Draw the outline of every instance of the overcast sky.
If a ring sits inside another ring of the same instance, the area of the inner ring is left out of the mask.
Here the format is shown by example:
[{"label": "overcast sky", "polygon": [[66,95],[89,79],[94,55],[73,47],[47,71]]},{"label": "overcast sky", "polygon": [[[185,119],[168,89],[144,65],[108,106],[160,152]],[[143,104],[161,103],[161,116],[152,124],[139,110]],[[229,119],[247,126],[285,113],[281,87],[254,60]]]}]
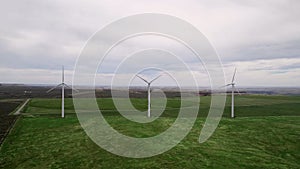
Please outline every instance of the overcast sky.
[{"label": "overcast sky", "polygon": [[[300,1],[296,0],[209,0],[205,1],[195,0],[176,1],[172,0],[159,1],[139,0],[122,0],[118,1],[104,0],[25,0],[19,1],[15,0],[1,1],[0,10],[0,19],[1,23],[0,30],[0,82],[8,83],[51,84],[60,83],[61,64],[66,66],[66,82],[72,84],[72,75],[76,59],[88,39],[98,30],[110,23],[123,17],[141,13],[159,13],[171,15],[183,19],[198,28],[207,38],[216,50],[223,64],[227,81],[230,81],[235,66],[238,70],[236,83],[241,86],[300,86]],[[177,44],[162,38],[152,37],[144,37],[130,40],[121,44],[120,48],[139,49],[145,46],[149,47],[153,46],[169,47],[177,51],[182,58],[186,58],[188,54]],[[96,80],[97,85],[108,85],[113,75],[114,66],[120,62],[117,55],[110,54],[99,73]],[[196,68],[192,70],[200,86],[209,86],[207,75],[201,66],[192,65]],[[160,61],[155,64],[166,64],[170,72],[176,71],[178,75],[187,76],[186,72],[168,61]],[[127,79],[132,78],[133,72],[119,72],[121,78]],[[172,80],[166,79],[157,81],[157,85],[172,84]],[[146,60],[140,59],[135,59],[136,65]],[[161,55],[162,59],[170,56]],[[136,79],[136,84],[143,84]]]}]

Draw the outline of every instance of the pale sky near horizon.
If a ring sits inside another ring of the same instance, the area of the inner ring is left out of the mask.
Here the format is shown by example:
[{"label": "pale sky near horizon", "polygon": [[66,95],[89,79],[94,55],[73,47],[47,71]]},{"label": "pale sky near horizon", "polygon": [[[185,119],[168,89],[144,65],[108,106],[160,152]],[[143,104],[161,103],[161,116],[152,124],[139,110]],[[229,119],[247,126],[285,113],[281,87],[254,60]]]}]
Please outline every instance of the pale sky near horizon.
[{"label": "pale sky near horizon", "polygon": [[[192,24],[204,34],[216,50],[223,64],[227,82],[230,81],[234,68],[238,68],[236,83],[241,86],[289,86],[300,87],[300,1],[294,0],[266,0],[262,1],[244,0],[212,0],[202,1],[196,0],[174,1],[170,0],[160,1],[132,0],[113,1],[107,0],[68,0],[64,1],[56,0],[27,0],[21,1],[11,0],[2,2],[0,8],[0,18],[1,22],[0,33],[0,83],[51,84],[60,83],[61,65],[65,65],[66,82],[72,84],[72,74],[77,57],[89,38],[97,31],[112,22],[123,17],[143,13],[161,13],[178,17]],[[157,45],[163,47],[170,46],[181,52],[181,57],[185,58],[187,54],[174,44],[165,40],[154,37],[146,37],[134,39],[121,45],[122,48],[134,48],[138,46]],[[97,75],[96,85],[108,85],[113,74],[113,65],[119,62],[118,57],[111,54],[104,66],[105,70]],[[196,64],[192,70],[200,86],[209,86],[208,77],[203,68]],[[167,57],[161,56],[162,60],[156,62],[159,64],[167,64],[166,69],[174,72],[183,79],[187,76],[187,72],[169,63]],[[172,78],[165,78],[157,81],[156,85],[173,85]],[[124,82],[133,76],[132,72],[121,72],[119,77],[124,79]],[[136,84],[144,84],[136,79]],[[138,58],[135,64],[140,64]]]}]

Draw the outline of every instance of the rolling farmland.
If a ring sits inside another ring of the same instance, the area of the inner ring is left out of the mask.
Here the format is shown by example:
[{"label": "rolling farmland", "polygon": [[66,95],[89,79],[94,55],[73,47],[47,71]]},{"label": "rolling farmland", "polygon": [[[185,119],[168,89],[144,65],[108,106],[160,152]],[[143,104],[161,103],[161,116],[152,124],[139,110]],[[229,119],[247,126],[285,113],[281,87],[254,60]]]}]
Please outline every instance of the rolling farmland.
[{"label": "rolling farmland", "polygon": [[[199,116],[192,130],[182,142],[172,149],[160,155],[149,158],[139,159],[133,159],[116,156],[98,147],[85,133],[78,122],[71,99],[66,99],[65,111],[66,119],[60,119],[60,99],[32,99],[24,110],[23,114],[3,144],[0,151],[0,168],[7,168],[105,168],[228,168],[299,168],[300,132],[300,96],[274,96],[252,95],[236,96],[236,112],[237,118],[233,119],[229,118],[230,112],[230,97],[228,97],[223,117],[216,131],[208,141],[202,144],[198,144],[198,138],[207,113],[209,109],[210,96],[201,97]],[[135,137],[146,137],[153,136],[167,129],[174,121],[177,115],[176,108],[180,107],[179,98],[168,98],[167,106],[163,115],[152,123],[144,124],[133,123],[122,117],[115,108],[110,98],[97,99],[99,106],[110,125],[123,134]],[[147,99],[132,98],[131,101],[136,108],[143,111],[147,110]]]}]

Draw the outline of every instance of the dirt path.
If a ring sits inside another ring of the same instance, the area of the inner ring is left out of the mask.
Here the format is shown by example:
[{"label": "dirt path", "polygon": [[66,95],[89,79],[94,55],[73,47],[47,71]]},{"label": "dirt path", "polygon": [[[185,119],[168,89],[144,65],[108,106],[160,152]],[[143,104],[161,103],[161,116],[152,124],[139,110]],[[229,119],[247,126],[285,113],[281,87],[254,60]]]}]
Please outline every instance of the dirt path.
[{"label": "dirt path", "polygon": [[21,111],[26,105],[29,101],[31,99],[27,99],[23,104],[14,114],[14,115],[18,115],[21,114]]}]

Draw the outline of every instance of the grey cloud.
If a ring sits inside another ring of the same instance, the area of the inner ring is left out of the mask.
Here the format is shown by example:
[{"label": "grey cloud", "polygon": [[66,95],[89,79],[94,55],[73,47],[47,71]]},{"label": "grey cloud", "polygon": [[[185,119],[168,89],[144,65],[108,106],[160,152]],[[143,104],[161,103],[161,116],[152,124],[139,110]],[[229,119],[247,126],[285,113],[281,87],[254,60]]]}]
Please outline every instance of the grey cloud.
[{"label": "grey cloud", "polygon": [[295,64],[286,65],[279,67],[279,69],[286,70],[299,69],[300,69],[300,63],[293,63]]},{"label": "grey cloud", "polygon": [[[11,0],[2,2],[0,8],[0,18],[1,22],[0,33],[0,68],[29,69],[60,69],[61,64],[65,64],[67,69],[72,69],[76,60],[76,58],[88,38],[96,31],[112,21],[118,18],[138,13],[147,12],[152,12],[165,13],[177,16],[190,22],[206,34],[209,40],[213,42],[225,65],[235,62],[242,61],[270,60],[281,58],[300,58],[300,17],[300,2],[296,0],[277,0],[255,1],[250,0],[198,1],[175,2],[171,0],[164,1],[159,3],[152,1],[130,1],[133,5],[128,5],[129,1],[120,1],[120,2],[105,0],[95,1],[86,1],[82,0],[76,1],[66,0],[68,1],[50,0],[27,0],[23,1]],[[279,72],[299,68],[299,63],[275,67],[263,67],[259,70],[276,70]],[[118,55],[114,55],[106,65],[105,72],[109,74],[116,63]],[[176,65],[168,65],[168,68],[182,70]],[[184,57],[185,52],[181,52],[176,48],[175,50]],[[191,64],[195,61],[191,59],[185,59]],[[132,46],[125,46],[134,48],[136,44],[129,44]],[[162,48],[167,44],[161,43]],[[148,46],[144,44],[137,44],[143,46]],[[162,58],[161,63],[166,62]]]},{"label": "grey cloud", "polygon": [[241,47],[237,49],[229,51],[223,53],[224,59],[223,57],[223,61],[227,62],[238,61],[248,61],[255,60],[268,59],[289,58],[300,58],[300,47],[299,49],[300,44],[300,40],[295,40],[297,41],[292,41],[280,43],[271,43],[267,44],[263,43],[259,43],[255,45],[250,45]]}]

